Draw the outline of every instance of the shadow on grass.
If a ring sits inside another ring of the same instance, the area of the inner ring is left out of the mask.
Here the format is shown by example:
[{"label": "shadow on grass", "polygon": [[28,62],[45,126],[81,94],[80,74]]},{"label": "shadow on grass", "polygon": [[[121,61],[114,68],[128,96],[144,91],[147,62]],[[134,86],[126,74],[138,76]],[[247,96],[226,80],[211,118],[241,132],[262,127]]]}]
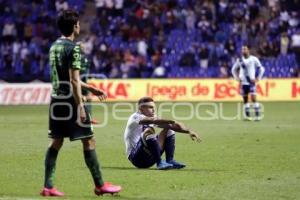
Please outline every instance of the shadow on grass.
[{"label": "shadow on grass", "polygon": [[215,169],[195,169],[191,168],[177,169],[159,170],[158,170],[154,167],[148,168],[140,168],[130,167],[112,166],[104,166],[100,168],[105,169],[116,170],[133,171],[137,170],[142,171],[147,171],[152,170],[157,171],[168,171],[185,172],[200,172],[198,173],[205,172],[224,172],[227,170]]},{"label": "shadow on grass", "polygon": [[[122,195],[122,191],[120,194],[110,195],[111,194],[106,194],[102,196],[100,196],[100,198],[105,199],[113,199],[124,200],[122,199],[131,200],[158,200],[158,198],[157,198],[141,197],[143,196],[139,197],[135,196],[135,197],[130,196]],[[85,195],[87,196],[81,196],[85,199],[97,199],[95,198],[99,199],[99,197],[97,196],[91,196]],[[172,200],[175,198],[159,198],[159,200]],[[75,195],[74,198],[75,199],[76,199]],[[73,199],[72,197],[71,199]]]}]

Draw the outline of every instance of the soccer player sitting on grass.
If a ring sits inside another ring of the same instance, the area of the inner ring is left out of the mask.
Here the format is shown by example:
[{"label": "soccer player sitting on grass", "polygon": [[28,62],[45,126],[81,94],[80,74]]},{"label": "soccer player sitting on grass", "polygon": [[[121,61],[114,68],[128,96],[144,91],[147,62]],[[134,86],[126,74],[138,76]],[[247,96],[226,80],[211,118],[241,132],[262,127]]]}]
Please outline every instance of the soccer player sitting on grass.
[{"label": "soccer player sitting on grass", "polygon": [[[156,163],[157,169],[161,170],[170,169],[180,169],[187,166],[174,160],[175,144],[175,132],[185,133],[189,135],[192,140],[201,141],[196,133],[188,129],[183,125],[173,120],[169,120],[161,119],[155,117],[155,105],[154,100],[150,97],[142,97],[138,102],[138,106],[139,110],[131,115],[128,120],[124,135],[124,139],[126,147],[128,158],[131,163],[138,168],[148,168],[152,166]],[[162,128],[162,130],[157,136],[155,133],[154,127]],[[166,155],[166,161],[164,161],[160,158],[164,151]]]}]

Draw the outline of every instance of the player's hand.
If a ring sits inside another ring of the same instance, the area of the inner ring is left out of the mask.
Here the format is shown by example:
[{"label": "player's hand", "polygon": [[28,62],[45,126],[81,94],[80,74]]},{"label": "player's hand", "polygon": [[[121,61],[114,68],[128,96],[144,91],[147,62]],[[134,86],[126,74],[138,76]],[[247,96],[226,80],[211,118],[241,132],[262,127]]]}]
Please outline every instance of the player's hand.
[{"label": "player's hand", "polygon": [[189,136],[190,134],[191,139],[194,141],[201,142],[201,140],[197,133],[193,131],[190,131]]},{"label": "player's hand", "polygon": [[80,105],[79,110],[80,121],[83,123],[85,122],[87,118],[85,110],[83,105]]},{"label": "player's hand", "polygon": [[99,100],[102,101],[106,99],[107,97],[106,93],[103,91],[97,88],[93,87],[90,89],[90,91],[91,93],[98,97]]}]

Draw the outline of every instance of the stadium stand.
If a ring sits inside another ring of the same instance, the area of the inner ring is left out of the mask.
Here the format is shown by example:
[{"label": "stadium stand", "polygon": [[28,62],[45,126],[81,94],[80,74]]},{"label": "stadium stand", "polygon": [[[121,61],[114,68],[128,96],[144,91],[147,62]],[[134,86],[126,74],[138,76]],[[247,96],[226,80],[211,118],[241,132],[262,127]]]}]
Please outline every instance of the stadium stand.
[{"label": "stadium stand", "polygon": [[24,82],[36,80],[49,81],[49,72],[48,55],[49,45],[60,35],[55,28],[55,16],[60,9],[74,8],[82,14],[83,33],[81,39],[85,47],[84,52],[90,60],[92,73],[103,74],[111,78],[164,78],[168,77],[185,78],[228,77],[232,64],[239,54],[240,49],[243,43],[248,43],[253,48],[254,54],[258,55],[266,69],[266,77],[299,77],[300,55],[300,2],[296,0],[230,0],[144,0],[97,0],[93,1],[75,0],[58,0],[54,1],[46,0],[22,1],[14,0],[8,1],[0,0],[0,80],[11,82]]}]

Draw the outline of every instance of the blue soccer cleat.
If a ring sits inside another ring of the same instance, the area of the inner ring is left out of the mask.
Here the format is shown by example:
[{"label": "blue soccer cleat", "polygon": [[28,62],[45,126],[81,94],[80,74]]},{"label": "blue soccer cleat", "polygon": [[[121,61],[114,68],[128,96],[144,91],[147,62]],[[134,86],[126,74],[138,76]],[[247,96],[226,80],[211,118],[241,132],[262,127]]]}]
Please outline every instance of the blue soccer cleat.
[{"label": "blue soccer cleat", "polygon": [[174,160],[173,160],[166,162],[173,165],[173,167],[171,168],[176,169],[181,169],[185,167],[186,167],[186,165],[178,162]]},{"label": "blue soccer cleat", "polygon": [[157,164],[157,169],[160,170],[164,170],[168,169],[173,168],[173,165],[166,162],[162,160],[161,162]]}]

